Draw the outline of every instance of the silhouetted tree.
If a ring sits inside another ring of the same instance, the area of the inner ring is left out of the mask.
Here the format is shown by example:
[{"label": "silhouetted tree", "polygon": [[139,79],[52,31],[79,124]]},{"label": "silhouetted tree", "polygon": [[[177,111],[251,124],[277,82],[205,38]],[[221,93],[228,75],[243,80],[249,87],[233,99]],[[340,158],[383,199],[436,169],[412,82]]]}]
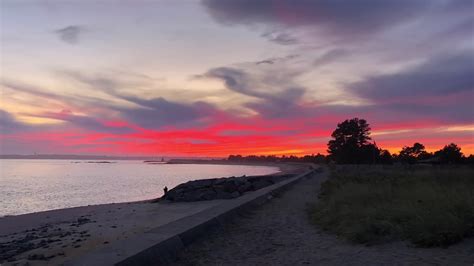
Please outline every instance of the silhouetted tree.
[{"label": "silhouetted tree", "polygon": [[398,157],[401,162],[406,163],[412,164],[418,162],[416,161],[422,160],[429,159],[432,155],[425,151],[425,147],[423,144],[416,142],[418,143],[414,143],[412,147],[408,146],[404,146],[400,152],[400,153]]},{"label": "silhouetted tree", "polygon": [[392,164],[393,162],[393,157],[388,150],[380,150],[379,154],[378,163],[383,164]]},{"label": "silhouetted tree", "polygon": [[293,155],[289,156],[284,155],[280,157],[273,155],[266,155],[268,156],[263,155],[259,156],[253,155],[244,156],[240,155],[229,155],[227,160],[237,162],[295,162],[318,163],[326,163],[326,156],[318,153],[317,155],[311,154],[313,155],[306,155],[302,157],[298,157]]},{"label": "silhouetted tree", "polygon": [[366,120],[357,118],[354,118],[338,124],[336,129],[331,135],[333,139],[328,142],[328,152],[331,158],[337,163],[364,163],[375,162],[378,155],[379,151],[375,144],[369,143],[370,137],[370,127]]},{"label": "silhouetted tree", "polygon": [[470,154],[472,155],[467,156],[469,157],[464,157],[463,163],[464,162],[465,164],[469,164],[474,165],[474,155]]},{"label": "silhouetted tree", "polygon": [[456,144],[452,143],[451,144],[444,146],[444,148],[438,151],[436,151],[434,155],[436,156],[440,163],[461,163],[463,159],[463,155],[461,152],[461,148],[456,145]]}]

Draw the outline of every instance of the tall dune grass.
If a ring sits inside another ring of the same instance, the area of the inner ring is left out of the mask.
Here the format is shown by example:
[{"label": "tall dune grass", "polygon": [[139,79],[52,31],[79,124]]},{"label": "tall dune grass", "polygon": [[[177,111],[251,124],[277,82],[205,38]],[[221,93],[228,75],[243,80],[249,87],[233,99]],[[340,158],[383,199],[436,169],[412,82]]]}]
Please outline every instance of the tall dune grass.
[{"label": "tall dune grass", "polygon": [[311,210],[311,218],[323,228],[355,242],[370,244],[395,240],[408,240],[417,245],[425,247],[438,246],[446,246],[461,241],[464,237],[474,236],[474,169],[469,167],[430,167],[432,166],[406,168],[402,166],[338,166],[331,168],[331,177],[321,185],[320,200]]}]

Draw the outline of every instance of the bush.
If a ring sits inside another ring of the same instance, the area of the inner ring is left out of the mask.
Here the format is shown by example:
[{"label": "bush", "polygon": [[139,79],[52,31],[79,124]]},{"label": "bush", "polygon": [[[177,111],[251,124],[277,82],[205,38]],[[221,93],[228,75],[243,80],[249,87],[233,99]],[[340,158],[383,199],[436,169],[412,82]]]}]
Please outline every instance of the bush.
[{"label": "bush", "polygon": [[311,210],[312,220],[323,228],[355,242],[369,244],[406,239],[419,246],[427,247],[436,246],[446,246],[460,241],[464,238],[474,235],[474,169],[467,167],[433,167],[367,166],[339,166],[332,169],[331,177],[321,185],[320,200]]}]

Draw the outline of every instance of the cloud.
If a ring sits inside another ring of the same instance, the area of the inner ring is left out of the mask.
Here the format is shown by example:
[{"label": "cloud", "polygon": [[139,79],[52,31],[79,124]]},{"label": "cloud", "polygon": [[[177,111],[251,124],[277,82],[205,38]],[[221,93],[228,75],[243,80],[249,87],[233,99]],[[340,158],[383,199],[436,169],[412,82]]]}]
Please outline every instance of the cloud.
[{"label": "cloud", "polygon": [[12,133],[24,131],[28,129],[28,126],[16,120],[13,115],[8,112],[4,110],[0,109],[0,134],[10,134]]},{"label": "cloud", "polygon": [[300,100],[305,91],[305,89],[292,84],[292,81],[288,75],[292,75],[292,72],[286,73],[282,72],[281,75],[276,75],[272,77],[267,76],[268,72],[263,75],[258,75],[254,73],[250,74],[240,69],[228,67],[220,67],[209,70],[204,76],[223,80],[227,88],[233,91],[241,94],[266,100],[291,102]]},{"label": "cloud", "polygon": [[7,87],[15,91],[21,92],[47,99],[52,99],[58,101],[63,101],[65,97],[47,91],[41,88],[9,80],[3,78],[0,82],[3,86]]},{"label": "cloud", "polygon": [[265,64],[272,65],[276,63],[287,63],[288,61],[298,57],[300,55],[296,54],[292,54],[281,57],[274,57],[262,60],[255,62],[256,65],[260,65]]},{"label": "cloud", "polygon": [[55,30],[54,33],[63,41],[69,44],[76,44],[79,42],[81,33],[83,33],[85,29],[81,26],[75,25],[71,25],[69,26]]},{"label": "cloud", "polygon": [[[255,69],[250,65],[242,68],[232,67],[222,67],[211,69],[203,76],[223,80],[227,89],[257,99],[257,101],[249,101],[243,105],[256,112],[262,117],[271,121],[275,119],[287,119],[320,121],[321,118],[330,117],[334,120],[355,116],[365,117],[382,125],[403,121],[410,122],[423,120],[428,121],[436,121],[444,123],[461,123],[472,122],[474,112],[469,103],[474,94],[473,78],[471,74],[474,62],[473,53],[467,52],[453,53],[433,58],[422,64],[393,74],[374,75],[360,82],[350,84],[345,88],[347,92],[372,101],[366,105],[348,105],[305,102],[304,94],[307,90],[295,81],[295,77],[304,72],[298,72],[286,71],[285,65],[275,66],[275,59],[268,59],[271,63],[264,62],[270,69]],[[343,49],[333,49],[325,53],[315,60],[315,65],[324,65],[345,56],[349,51]]]},{"label": "cloud", "polygon": [[140,105],[141,106],[133,108],[129,107],[115,107],[123,118],[144,128],[153,129],[157,129],[168,126],[175,127],[198,126],[203,125],[211,119],[214,113],[218,113],[218,111],[211,105],[204,103],[194,103],[188,104],[173,102],[160,97],[148,100],[131,97],[125,97],[127,99]]},{"label": "cloud", "polygon": [[273,25],[277,27],[288,27],[315,26],[328,31],[353,35],[371,33],[406,21],[428,10],[435,1],[412,0],[389,0],[385,1],[373,0],[350,1],[332,0],[321,0],[317,1],[305,0],[290,1],[282,0],[202,0],[203,4],[214,19],[226,25],[240,24],[249,25],[256,24]]},{"label": "cloud", "polygon": [[52,101],[60,105],[64,106],[68,106],[72,108],[81,110],[86,108],[93,109],[99,109],[101,108],[106,109],[111,105],[107,102],[104,102],[102,99],[91,96],[85,95],[68,95],[64,93],[55,93],[43,87],[39,86],[34,86],[14,81],[7,79],[3,79],[0,84],[10,89],[15,92],[18,92],[28,94],[35,97],[32,100],[34,104],[38,104],[36,96],[37,97],[41,98],[43,104],[46,106]]},{"label": "cloud", "polygon": [[259,102],[251,102],[244,105],[267,118],[272,118],[290,116],[294,113],[302,110],[299,107],[299,103],[307,89],[293,83],[292,79],[295,75],[295,71],[276,70],[260,73],[249,73],[240,69],[228,67],[220,67],[209,70],[204,76],[211,78],[216,78],[222,80],[228,89],[241,94],[259,99]]},{"label": "cloud", "polygon": [[313,63],[314,66],[321,66],[332,62],[347,55],[348,53],[348,51],[344,49],[338,48],[330,50],[314,60]]},{"label": "cloud", "polygon": [[33,116],[54,119],[63,121],[67,122],[76,127],[90,131],[94,132],[109,133],[119,134],[130,133],[135,130],[130,127],[125,125],[113,126],[105,120],[98,119],[90,116],[84,115],[76,115],[68,110],[63,110],[60,112],[55,113],[53,112],[48,112],[36,115],[31,115]]},{"label": "cloud", "polygon": [[266,32],[268,33],[264,33],[260,36],[264,37],[270,41],[281,45],[293,45],[299,43],[298,39],[297,39],[293,37],[289,34],[288,33],[274,32]]},{"label": "cloud", "polygon": [[392,74],[387,74],[372,76],[362,81],[349,86],[350,90],[365,98],[377,101],[397,101],[411,99],[416,99],[421,101],[432,96],[445,96],[457,93],[474,91],[474,75],[472,74],[474,69],[474,54],[471,50],[454,53],[453,52],[428,59],[427,61],[417,66]]},{"label": "cloud", "polygon": [[115,105],[108,105],[107,109],[116,111],[120,117],[131,123],[135,124],[144,128],[156,129],[168,126],[178,127],[195,125],[194,126],[202,125],[213,119],[213,116],[220,113],[213,105],[201,102],[182,103],[166,99],[162,97],[150,98],[145,98],[121,92],[122,87],[130,84],[106,76],[92,77],[76,72],[69,71],[62,73],[69,77],[88,85],[92,88],[102,91],[113,97],[135,104],[137,106],[127,107]]},{"label": "cloud", "polygon": [[275,62],[275,60],[273,59],[266,59],[264,60],[258,61],[255,63],[256,65],[265,64],[274,64]]}]

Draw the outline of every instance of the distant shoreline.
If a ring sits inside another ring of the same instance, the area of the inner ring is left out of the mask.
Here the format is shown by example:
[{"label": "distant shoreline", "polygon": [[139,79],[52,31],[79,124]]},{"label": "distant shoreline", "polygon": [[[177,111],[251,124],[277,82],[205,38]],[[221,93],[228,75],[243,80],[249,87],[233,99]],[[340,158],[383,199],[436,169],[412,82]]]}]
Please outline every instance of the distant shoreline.
[{"label": "distant shoreline", "polygon": [[[179,159],[179,157],[155,156],[119,156],[97,155],[86,155],[64,154],[34,154],[28,155],[6,154],[0,155],[0,159],[35,159],[42,160],[40,159],[61,160],[161,160],[162,157],[167,161],[174,159]],[[223,158],[198,158],[203,161],[210,160],[223,160]],[[180,157],[184,160],[191,159],[199,159],[197,158],[188,158]]]}]

